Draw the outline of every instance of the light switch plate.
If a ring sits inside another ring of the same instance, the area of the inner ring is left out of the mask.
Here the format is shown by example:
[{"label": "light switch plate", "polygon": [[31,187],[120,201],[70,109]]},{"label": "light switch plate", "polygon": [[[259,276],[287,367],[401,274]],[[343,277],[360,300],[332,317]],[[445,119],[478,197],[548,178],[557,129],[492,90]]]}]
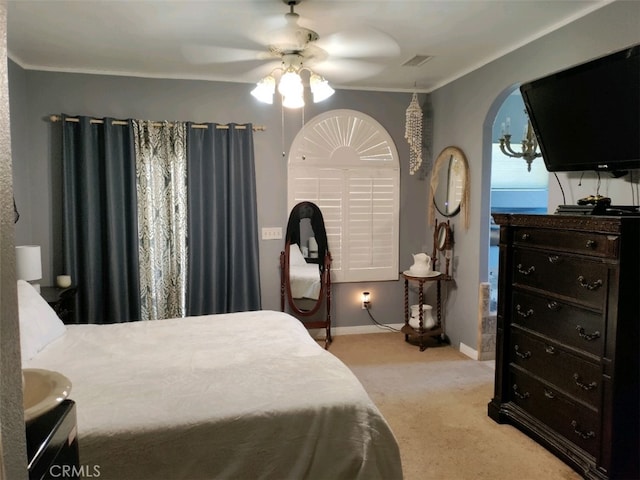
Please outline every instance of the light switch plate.
[{"label": "light switch plate", "polygon": [[280,227],[263,227],[262,230],[262,239],[265,240],[275,240],[282,239],[282,228]]}]

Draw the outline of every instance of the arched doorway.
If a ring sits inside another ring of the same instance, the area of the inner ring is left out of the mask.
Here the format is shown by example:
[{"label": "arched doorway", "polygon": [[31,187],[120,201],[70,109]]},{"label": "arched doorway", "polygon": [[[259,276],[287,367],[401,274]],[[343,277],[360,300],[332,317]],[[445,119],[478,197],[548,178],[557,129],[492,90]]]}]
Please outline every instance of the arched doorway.
[{"label": "arched doorway", "polygon": [[499,140],[505,133],[511,133],[512,147],[516,152],[520,151],[521,140],[525,137],[528,123],[524,102],[518,88],[514,88],[504,100],[498,110],[493,123],[492,133],[490,199],[490,233],[488,265],[488,277],[491,291],[490,302],[490,312],[496,311],[497,302],[498,256],[498,246],[499,228],[493,222],[492,213],[528,213],[543,214],[547,212],[549,175],[541,158],[536,159],[532,162],[530,171],[528,171],[526,161],[520,158],[509,157],[501,151]]}]

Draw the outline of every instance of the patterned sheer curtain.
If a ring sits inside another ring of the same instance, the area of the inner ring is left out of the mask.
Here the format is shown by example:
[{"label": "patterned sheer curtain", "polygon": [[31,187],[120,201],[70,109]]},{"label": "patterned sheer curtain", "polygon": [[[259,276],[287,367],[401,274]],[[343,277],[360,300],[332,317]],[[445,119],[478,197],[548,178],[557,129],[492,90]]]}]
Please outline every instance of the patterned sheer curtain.
[{"label": "patterned sheer curtain", "polygon": [[187,222],[187,179],[186,124],[181,122],[163,123],[134,120],[133,127],[135,142],[136,171],[138,206],[138,225],[141,309],[140,320],[152,320],[185,316],[186,278],[188,265],[187,246],[188,227]]}]

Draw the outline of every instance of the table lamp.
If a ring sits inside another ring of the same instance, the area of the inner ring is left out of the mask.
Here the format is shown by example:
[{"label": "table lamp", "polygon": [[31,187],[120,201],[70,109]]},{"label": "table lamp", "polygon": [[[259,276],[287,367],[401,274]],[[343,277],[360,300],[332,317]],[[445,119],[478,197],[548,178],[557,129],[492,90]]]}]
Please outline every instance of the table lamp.
[{"label": "table lamp", "polygon": [[22,246],[16,246],[16,273],[17,279],[30,282],[35,289],[40,293],[40,287],[39,283],[31,283],[42,278],[41,253],[41,247],[34,245],[26,245]]}]

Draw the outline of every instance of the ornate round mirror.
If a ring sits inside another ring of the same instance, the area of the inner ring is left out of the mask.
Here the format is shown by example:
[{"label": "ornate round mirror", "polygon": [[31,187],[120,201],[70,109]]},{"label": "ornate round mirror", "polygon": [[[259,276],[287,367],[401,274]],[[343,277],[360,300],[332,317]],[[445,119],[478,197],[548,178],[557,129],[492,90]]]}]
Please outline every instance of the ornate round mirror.
[{"label": "ornate round mirror", "polygon": [[464,210],[465,229],[468,227],[468,215],[467,206],[469,195],[469,169],[466,157],[461,149],[453,146],[448,146],[440,153],[435,162],[432,170],[429,211],[430,215],[430,224],[433,224],[434,206],[441,215],[448,217],[452,217]]}]

